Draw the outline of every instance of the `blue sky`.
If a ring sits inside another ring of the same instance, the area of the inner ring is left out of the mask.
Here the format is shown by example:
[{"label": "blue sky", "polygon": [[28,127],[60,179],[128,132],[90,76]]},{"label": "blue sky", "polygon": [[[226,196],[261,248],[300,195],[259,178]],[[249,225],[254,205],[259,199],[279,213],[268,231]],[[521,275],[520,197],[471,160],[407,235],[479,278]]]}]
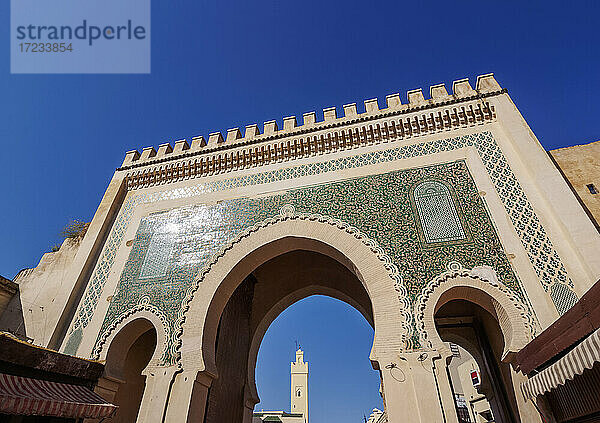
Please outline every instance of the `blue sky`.
[{"label": "blue sky", "polygon": [[[407,90],[443,82],[449,86],[456,79],[492,72],[511,95],[546,149],[597,140],[596,120],[600,110],[599,33],[596,20],[600,11],[599,2],[420,2],[308,2],[208,2],[202,1],[152,2],[152,73],[148,75],[10,75],[8,42],[0,43],[0,141],[0,191],[3,195],[0,224],[3,247],[0,256],[0,274],[12,278],[20,269],[36,265],[42,253],[59,241],[59,231],[70,218],[91,219],[115,168],[119,166],[127,150],[149,146],[276,119],[309,111],[356,102],[398,92],[404,97]],[[6,25],[0,26],[0,38],[9,40],[9,1],[0,2]]]},{"label": "blue sky", "polygon": [[354,308],[341,301],[323,296],[312,296],[296,303],[287,309],[271,324],[261,344],[256,369],[256,381],[261,402],[255,406],[255,410],[290,410],[290,362],[295,360],[295,341],[299,342],[304,352],[304,360],[309,362],[309,405],[310,421],[316,423],[334,422],[361,423],[363,415],[368,416],[374,407],[383,409],[382,400],[379,394],[379,373],[372,369],[369,358],[374,332],[363,316]]},{"label": "blue sky", "polygon": [[[10,75],[8,42],[0,43],[0,186],[3,201],[0,210],[0,274],[11,279],[21,268],[35,266],[43,253],[60,241],[59,230],[72,218],[90,220],[113,173],[123,159],[125,151],[231,128],[277,119],[314,110],[356,102],[400,92],[404,99],[407,90],[443,82],[450,86],[452,80],[494,72],[501,85],[507,89],[543,145],[548,149],[598,140],[597,121],[600,111],[598,2],[433,2],[421,1],[360,2],[354,1],[252,2],[152,1],[152,72],[148,75]],[[330,357],[321,364],[325,369],[340,358],[319,342],[307,355],[317,365],[317,357]],[[283,356],[288,363],[293,345],[273,337],[271,356]],[[9,1],[2,1],[0,9],[5,25],[0,26],[0,38],[9,40]],[[308,318],[307,327],[317,328],[321,318]],[[330,401],[339,401],[332,386]],[[365,345],[362,337],[348,343]],[[360,324],[355,323],[351,332],[360,332]],[[329,313],[338,313],[336,306],[329,305]],[[287,384],[287,369],[282,378]]]}]

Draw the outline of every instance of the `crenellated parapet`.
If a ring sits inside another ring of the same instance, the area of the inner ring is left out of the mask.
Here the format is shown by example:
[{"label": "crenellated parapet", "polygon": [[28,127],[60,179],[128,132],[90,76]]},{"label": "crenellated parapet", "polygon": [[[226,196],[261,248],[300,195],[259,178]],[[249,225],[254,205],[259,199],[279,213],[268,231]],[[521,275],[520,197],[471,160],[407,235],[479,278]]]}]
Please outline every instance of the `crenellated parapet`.
[{"label": "crenellated parapet", "polygon": [[408,138],[465,127],[479,125],[495,119],[495,109],[484,98],[504,92],[492,74],[478,76],[475,90],[466,79],[454,81],[451,94],[442,83],[430,87],[429,98],[425,98],[421,88],[406,92],[407,103],[403,103],[399,94],[388,95],[385,99],[385,107],[380,109],[378,99],[364,100],[364,112],[359,113],[356,102],[342,106],[343,116],[337,116],[337,110],[334,106],[323,110],[323,120],[318,121],[316,112],[304,113],[301,126],[294,115],[283,119],[283,127],[279,128],[276,120],[264,122],[261,129],[257,124],[247,125],[243,132],[238,128],[229,129],[225,135],[220,132],[210,133],[207,140],[202,136],[193,137],[191,141],[179,140],[172,145],[168,143],[161,144],[157,150],[153,147],[144,148],[141,154],[136,150],[128,152],[120,170],[128,170],[127,183],[129,189],[148,186],[163,182],[215,174],[352,148],[377,143]]}]

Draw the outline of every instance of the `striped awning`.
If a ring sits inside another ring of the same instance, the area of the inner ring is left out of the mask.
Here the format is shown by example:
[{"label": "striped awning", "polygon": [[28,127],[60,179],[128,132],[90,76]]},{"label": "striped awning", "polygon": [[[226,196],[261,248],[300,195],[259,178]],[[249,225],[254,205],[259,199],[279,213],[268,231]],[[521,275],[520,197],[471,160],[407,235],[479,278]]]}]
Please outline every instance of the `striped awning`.
[{"label": "striped awning", "polygon": [[526,382],[522,384],[521,388],[526,398],[534,398],[566,383],[567,380],[573,380],[577,375],[581,375],[586,369],[591,369],[595,362],[600,362],[600,329],[597,329],[563,357],[553,364],[535,375]]},{"label": "striped awning", "polygon": [[12,415],[24,415],[51,416],[69,418],[101,418],[111,416],[118,407],[107,402],[98,395],[86,387],[3,374],[0,374],[0,413]]}]

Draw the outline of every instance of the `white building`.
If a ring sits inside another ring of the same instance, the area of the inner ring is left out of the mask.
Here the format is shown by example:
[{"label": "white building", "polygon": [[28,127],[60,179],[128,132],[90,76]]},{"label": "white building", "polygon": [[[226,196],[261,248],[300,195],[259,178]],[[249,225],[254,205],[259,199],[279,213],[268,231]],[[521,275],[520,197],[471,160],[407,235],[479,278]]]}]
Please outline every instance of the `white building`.
[{"label": "white building", "polygon": [[291,407],[290,411],[293,413],[301,413],[304,417],[304,422],[308,423],[308,363],[303,361],[303,352],[299,347],[296,353],[296,361],[291,363]]},{"label": "white building", "polygon": [[296,353],[296,361],[291,363],[291,382],[290,387],[291,391],[290,412],[278,411],[266,411],[254,412],[252,423],[271,422],[294,423],[308,423],[308,362],[303,361],[303,352],[299,347]]},{"label": "white building", "polygon": [[382,411],[376,408],[374,408],[366,423],[388,423],[387,417],[384,411]]}]

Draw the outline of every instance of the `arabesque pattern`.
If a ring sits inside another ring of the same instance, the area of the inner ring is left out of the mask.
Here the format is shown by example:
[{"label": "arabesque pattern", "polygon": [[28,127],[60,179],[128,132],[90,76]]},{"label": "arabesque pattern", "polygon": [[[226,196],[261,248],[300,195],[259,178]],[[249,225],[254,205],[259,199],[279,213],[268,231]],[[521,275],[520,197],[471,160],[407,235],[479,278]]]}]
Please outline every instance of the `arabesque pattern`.
[{"label": "arabesque pattern", "polygon": [[[83,329],[91,319],[134,209],[138,204],[195,196],[208,192],[227,190],[248,185],[262,184],[316,174],[427,155],[472,146],[477,150],[538,276],[545,291],[560,284],[561,296],[553,296],[557,309],[562,313],[578,299],[571,289],[572,284],[558,255],[505,158],[490,132],[486,132],[408,145],[315,163],[304,164],[257,174],[245,175],[152,193],[137,192],[127,198],[121,210],[94,272],[73,325],[65,351],[73,353],[77,350]],[[289,201],[300,210],[308,210],[308,205],[318,199],[315,211],[330,216],[341,216],[342,220],[348,221],[350,198],[361,197],[369,200],[353,205],[358,222],[351,222],[386,248],[385,234],[402,232],[414,237],[412,241],[419,244],[419,236],[414,221],[404,222],[397,216],[415,216],[402,209],[411,208],[407,190],[388,205],[373,200],[390,197],[388,190],[407,189],[407,175],[421,175],[411,180],[416,183],[428,178],[449,181],[457,192],[459,212],[467,224],[465,228],[474,237],[483,232],[481,224],[486,220],[489,230],[494,230],[463,161],[450,164],[372,176],[368,183],[364,178],[292,191],[285,195],[252,200],[236,199],[217,205],[221,213],[228,208],[235,213],[238,230],[244,225],[276,213],[275,208]],[[492,242],[478,243],[475,239],[470,244],[484,254],[462,253],[469,257],[455,257],[459,261],[469,267],[484,264],[492,265],[510,289],[518,289],[518,284],[495,235]],[[427,280],[443,270],[443,266],[425,270],[429,275],[422,275],[424,265],[406,259],[412,250],[395,247],[392,255],[400,269],[409,293],[419,292],[408,277]],[[119,293],[123,292],[120,287],[105,320],[113,318],[127,305],[118,303]],[[459,251],[445,251],[444,248],[460,248],[461,244],[436,247],[437,253],[451,257]],[[334,192],[341,196],[338,203],[326,196]],[[130,274],[127,270],[134,266],[128,262],[122,276]],[[452,172],[442,172],[443,166],[454,167]],[[245,218],[243,212],[250,209],[256,209]],[[398,180],[385,180],[396,177],[404,172]],[[467,223],[469,219],[475,219],[475,225]],[[140,232],[136,242],[142,242]],[[375,204],[380,207],[374,209],[369,207]],[[193,273],[192,266],[185,269]],[[468,204],[477,205],[473,210]],[[266,204],[253,204],[258,201]]]},{"label": "arabesque pattern", "polygon": [[[498,269],[506,284],[519,295],[523,294],[514,275],[464,161],[458,161],[441,165],[398,171],[294,190],[279,195],[229,200],[216,204],[182,207],[148,216],[142,220],[129,257],[103,326],[101,333],[121,314],[136,306],[140,298],[150,298],[153,305],[167,313],[168,320],[172,322],[171,333],[178,333],[176,325],[185,309],[182,304],[188,290],[195,287],[193,281],[198,273],[202,273],[214,256],[248,228],[277,217],[281,208],[287,205],[293,206],[298,212],[332,221],[346,222],[377,243],[389,256],[392,265],[396,268],[403,290],[401,297],[407,298],[408,304],[403,308],[409,311],[407,319],[411,320],[411,304],[422,288],[422,281],[427,281],[444,270],[449,257],[473,266],[486,264]],[[413,187],[423,182],[440,178],[453,188],[454,202],[460,205],[460,214],[471,237],[430,248],[422,242],[421,230],[410,196]],[[172,233],[174,241],[173,251],[163,250],[164,259],[171,263],[165,277],[139,279],[140,271],[153,233]],[[408,348],[418,346],[417,336],[411,336],[406,343]],[[410,326],[407,330],[411,335],[413,331]]]},{"label": "arabesque pattern", "polygon": [[425,181],[420,184],[414,189],[413,198],[415,203],[425,240],[425,242],[430,243],[452,241],[464,239],[465,235],[455,205],[448,188],[441,181]]}]

